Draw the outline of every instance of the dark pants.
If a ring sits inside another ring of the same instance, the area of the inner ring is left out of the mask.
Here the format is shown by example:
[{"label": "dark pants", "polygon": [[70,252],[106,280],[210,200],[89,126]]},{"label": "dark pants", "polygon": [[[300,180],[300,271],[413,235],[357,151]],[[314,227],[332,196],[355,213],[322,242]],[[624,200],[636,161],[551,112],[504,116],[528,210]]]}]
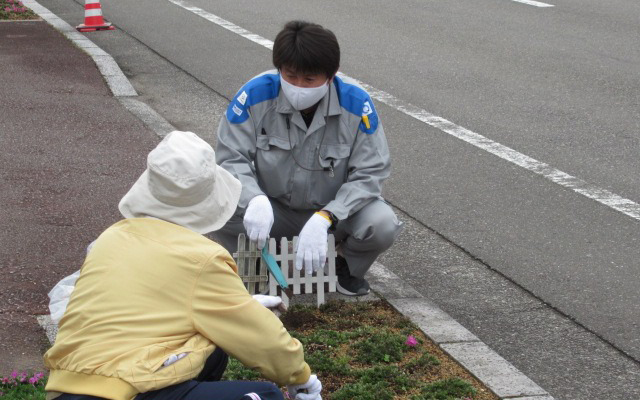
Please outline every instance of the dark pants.
[{"label": "dark pants", "polygon": [[[221,349],[217,348],[207,360],[203,369],[196,379],[149,392],[138,394],[134,400],[208,400],[212,399],[221,400],[283,400],[284,398],[278,387],[272,383],[268,382],[234,381],[219,381],[226,368],[228,357]],[[104,400],[103,398],[85,395],[63,394],[55,400]]]}]

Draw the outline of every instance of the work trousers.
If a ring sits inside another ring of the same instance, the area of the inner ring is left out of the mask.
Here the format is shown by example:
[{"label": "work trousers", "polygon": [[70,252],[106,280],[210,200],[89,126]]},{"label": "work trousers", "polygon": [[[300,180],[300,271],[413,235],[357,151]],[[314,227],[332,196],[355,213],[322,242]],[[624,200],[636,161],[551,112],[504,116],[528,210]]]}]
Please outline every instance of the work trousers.
[{"label": "work trousers", "polygon": [[[379,255],[385,251],[392,245],[402,228],[402,224],[388,204],[381,199],[377,199],[372,201],[357,212],[345,219],[338,222],[336,227],[328,232],[334,234],[338,253],[346,259],[351,275],[361,279]],[[298,236],[304,225],[316,210],[294,210],[290,209],[274,199],[269,198],[274,214],[274,223],[269,235],[279,241],[283,236],[291,240],[294,236]],[[234,215],[223,228],[210,234],[212,238],[218,242],[232,254],[237,251],[237,238],[240,233],[246,233],[243,223],[244,209],[238,209]]]},{"label": "work trousers", "polygon": [[[213,399],[220,400],[284,400],[282,393],[275,384],[268,382],[236,381],[219,381],[223,374],[229,357],[218,347],[208,358],[202,371],[196,379],[137,395],[134,400],[209,400]],[[63,394],[55,400],[104,400],[103,398],[86,395]]]}]

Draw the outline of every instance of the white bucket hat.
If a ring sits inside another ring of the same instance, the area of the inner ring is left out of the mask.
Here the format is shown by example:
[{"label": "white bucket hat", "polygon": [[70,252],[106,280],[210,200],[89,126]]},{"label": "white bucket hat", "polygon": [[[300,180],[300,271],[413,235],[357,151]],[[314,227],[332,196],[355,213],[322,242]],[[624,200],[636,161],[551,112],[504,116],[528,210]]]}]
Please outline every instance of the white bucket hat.
[{"label": "white bucket hat", "polygon": [[211,146],[192,132],[172,131],[148,155],[146,169],[119,203],[119,209],[124,218],[132,218],[150,216],[180,225],[202,234],[220,229],[235,212],[241,191],[241,183],[227,171],[215,164],[215,152]]}]

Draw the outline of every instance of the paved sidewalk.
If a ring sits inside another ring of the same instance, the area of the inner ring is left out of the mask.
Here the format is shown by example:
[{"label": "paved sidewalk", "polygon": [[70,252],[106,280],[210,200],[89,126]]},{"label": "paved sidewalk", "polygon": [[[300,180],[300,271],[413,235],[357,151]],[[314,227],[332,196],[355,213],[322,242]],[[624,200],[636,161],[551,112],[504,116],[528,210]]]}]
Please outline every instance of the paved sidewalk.
[{"label": "paved sidewalk", "polygon": [[49,313],[47,291],[61,278],[79,268],[83,259],[85,246],[105,228],[120,218],[117,206],[118,201],[145,166],[147,153],[159,140],[155,133],[149,130],[114,98],[92,59],[44,21],[28,22],[0,22],[0,181],[0,272],[0,376],[12,370],[42,368],[42,352],[49,344],[34,315]]}]

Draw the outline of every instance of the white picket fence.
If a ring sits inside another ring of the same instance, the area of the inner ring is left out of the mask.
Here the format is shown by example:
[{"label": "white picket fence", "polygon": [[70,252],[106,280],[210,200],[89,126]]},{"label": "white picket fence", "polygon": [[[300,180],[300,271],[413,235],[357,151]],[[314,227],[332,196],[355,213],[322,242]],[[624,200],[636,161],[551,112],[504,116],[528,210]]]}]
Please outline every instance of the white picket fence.
[{"label": "white picket fence", "polygon": [[[280,241],[280,252],[278,253],[275,238],[270,238],[268,245],[268,251],[279,263],[281,271],[294,295],[303,294],[316,294],[318,306],[325,303],[325,293],[336,292],[336,284],[337,280],[335,264],[336,253],[334,236],[330,234],[328,240],[327,262],[325,268],[317,270],[312,274],[306,274],[304,268],[300,271],[294,267],[296,255],[295,250],[298,237],[294,237],[292,242],[283,237]],[[233,254],[238,266],[238,272],[250,294],[266,293],[268,285],[268,295],[280,295],[285,305],[289,305],[289,299],[285,292],[281,290],[275,278],[270,278],[266,262],[262,259],[260,250],[258,250],[255,243],[250,243],[243,233],[238,236],[238,251]]]},{"label": "white picket fence", "polygon": [[237,252],[233,254],[235,260],[238,268],[238,273],[250,294],[262,294],[266,293],[269,277],[268,269],[265,261],[261,257],[261,250],[257,249],[256,244],[246,239],[244,234],[238,235],[238,243]]}]

